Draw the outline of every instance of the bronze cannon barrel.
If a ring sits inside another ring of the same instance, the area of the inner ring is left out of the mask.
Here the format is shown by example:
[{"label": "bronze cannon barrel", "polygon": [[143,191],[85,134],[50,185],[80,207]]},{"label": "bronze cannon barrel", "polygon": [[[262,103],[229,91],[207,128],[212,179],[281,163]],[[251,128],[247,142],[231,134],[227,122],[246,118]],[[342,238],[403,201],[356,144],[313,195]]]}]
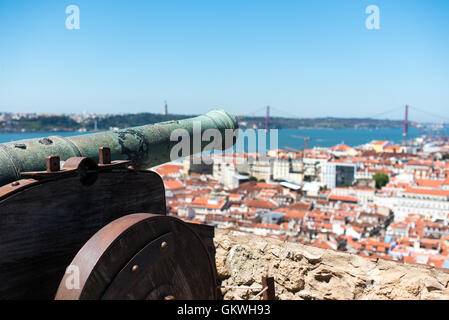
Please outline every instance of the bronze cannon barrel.
[{"label": "bronze cannon barrel", "polygon": [[12,182],[21,178],[21,172],[42,171],[46,170],[46,157],[51,156],[59,156],[62,162],[72,157],[88,157],[98,161],[100,147],[108,147],[111,151],[111,159],[116,160],[131,160],[131,164],[136,168],[150,168],[169,161],[175,160],[170,157],[172,149],[180,140],[172,141],[171,137],[174,130],[183,129],[189,139],[189,155],[202,152],[206,146],[210,145],[211,141],[203,141],[200,136],[201,148],[193,146],[194,136],[198,134],[202,135],[207,129],[213,129],[220,133],[222,138],[222,143],[214,145],[214,149],[227,149],[235,143],[235,137],[231,143],[224,145],[225,137],[229,129],[235,132],[238,128],[238,124],[234,116],[221,109],[215,109],[205,114],[197,117],[175,121],[171,121],[118,130],[69,137],[51,136],[47,138],[23,140],[0,144],[0,186]]}]

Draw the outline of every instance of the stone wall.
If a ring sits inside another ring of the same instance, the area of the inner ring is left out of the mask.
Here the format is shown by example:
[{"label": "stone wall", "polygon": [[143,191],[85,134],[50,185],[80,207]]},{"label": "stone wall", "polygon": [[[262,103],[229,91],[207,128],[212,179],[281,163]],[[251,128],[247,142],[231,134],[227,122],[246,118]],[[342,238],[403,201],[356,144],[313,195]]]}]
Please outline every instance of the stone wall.
[{"label": "stone wall", "polygon": [[347,253],[317,248],[300,244],[289,243],[225,230],[216,229],[214,241],[216,250],[216,261],[218,276],[224,286],[250,286],[256,289],[221,289],[225,299],[250,299],[260,291],[262,276],[267,275],[275,278],[276,295],[278,299],[385,299],[449,299],[449,274],[439,270],[422,266],[405,264],[381,259],[375,261]]}]

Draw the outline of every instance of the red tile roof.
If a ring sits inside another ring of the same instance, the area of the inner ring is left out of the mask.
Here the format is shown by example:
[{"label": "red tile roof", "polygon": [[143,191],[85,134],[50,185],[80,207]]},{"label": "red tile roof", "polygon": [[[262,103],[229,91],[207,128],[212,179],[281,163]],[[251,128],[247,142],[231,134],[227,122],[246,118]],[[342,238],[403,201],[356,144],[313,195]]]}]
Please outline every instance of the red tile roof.
[{"label": "red tile roof", "polygon": [[204,208],[209,209],[221,209],[225,206],[226,202],[226,200],[221,200],[216,203],[211,202],[211,201],[213,197],[209,197],[205,196],[206,197],[198,197],[194,198],[190,205],[194,207]]},{"label": "red tile roof", "polygon": [[253,225],[253,227],[258,228],[267,229],[276,230],[280,230],[281,226],[280,225],[272,224],[262,224],[261,223]]},{"label": "red tile roof", "polygon": [[404,222],[400,221],[401,222],[397,222],[390,224],[391,228],[395,229],[406,230],[408,228],[408,224]]},{"label": "red tile roof", "polygon": [[344,144],[341,144],[331,147],[331,150],[336,151],[342,151],[342,152],[353,149],[349,146]]},{"label": "red tile roof", "polygon": [[287,219],[302,219],[305,217],[306,213],[306,211],[303,211],[286,209],[284,210],[276,210],[283,213],[284,213],[284,217]]},{"label": "red tile roof", "polygon": [[427,189],[409,188],[404,191],[405,194],[412,194],[429,195],[434,196],[449,197],[449,190],[441,190]]},{"label": "red tile roof", "polygon": [[331,194],[329,197],[329,200],[334,201],[350,202],[357,203],[358,201],[358,199],[353,197],[348,196],[344,196],[336,195]]},{"label": "red tile roof", "polygon": [[176,180],[165,180],[164,183],[165,188],[168,190],[177,190],[185,188],[185,187],[180,181]]},{"label": "red tile roof", "polygon": [[259,208],[272,209],[273,209],[277,207],[275,204],[270,201],[264,200],[249,200],[244,203],[249,207]]},{"label": "red tile roof", "polygon": [[441,186],[444,182],[444,180],[440,180],[422,179],[416,179],[416,182],[419,187],[435,188],[436,189],[440,188]]},{"label": "red tile roof", "polygon": [[175,174],[178,173],[184,169],[185,168],[181,165],[169,164],[165,164],[154,170],[157,172],[161,175],[163,176],[167,176],[171,174]]}]

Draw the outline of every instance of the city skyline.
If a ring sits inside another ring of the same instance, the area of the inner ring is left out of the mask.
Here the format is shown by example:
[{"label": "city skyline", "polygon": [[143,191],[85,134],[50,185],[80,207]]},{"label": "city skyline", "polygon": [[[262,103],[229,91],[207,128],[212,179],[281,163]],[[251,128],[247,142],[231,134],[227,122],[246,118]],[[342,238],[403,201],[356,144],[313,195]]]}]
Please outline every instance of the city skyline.
[{"label": "city skyline", "polygon": [[[75,113],[135,113],[144,112],[161,113],[166,99],[170,113],[203,113],[215,107],[222,107],[233,113],[246,115],[267,105],[273,106],[272,116],[285,116],[275,110],[283,110],[302,118],[335,117],[367,117],[407,104],[444,117],[449,101],[449,63],[447,57],[449,50],[449,5],[443,1],[397,1],[393,3],[380,1],[346,1],[340,4],[333,1],[306,2],[228,1],[224,3],[197,1],[186,3],[177,1],[149,2],[64,1],[56,2],[30,1],[0,2],[0,111],[7,112]],[[77,5],[80,11],[80,29],[74,30],[66,29],[66,7]],[[369,30],[366,26],[366,8],[372,4],[379,8],[380,30]],[[410,114],[410,121],[443,121],[429,114]],[[403,111],[399,110],[388,118],[403,119]],[[264,116],[262,111],[255,116]]]}]

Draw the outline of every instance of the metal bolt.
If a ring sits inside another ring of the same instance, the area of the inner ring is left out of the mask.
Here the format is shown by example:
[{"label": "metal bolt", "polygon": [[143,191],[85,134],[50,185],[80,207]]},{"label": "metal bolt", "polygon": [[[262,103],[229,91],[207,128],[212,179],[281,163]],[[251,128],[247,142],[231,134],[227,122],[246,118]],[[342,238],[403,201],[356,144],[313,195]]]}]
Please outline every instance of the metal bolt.
[{"label": "metal bolt", "polygon": [[138,272],[139,268],[139,266],[138,265],[134,265],[131,270],[132,272],[132,273],[136,274]]},{"label": "metal bolt", "polygon": [[20,185],[20,182],[16,181],[12,183],[11,186],[15,187],[16,186]]},{"label": "metal bolt", "polygon": [[171,295],[167,296],[163,299],[168,301],[171,300],[175,300],[175,297]]},{"label": "metal bolt", "polygon": [[163,243],[162,241],[161,248],[162,250],[166,250],[168,247],[168,243],[164,241]]}]

